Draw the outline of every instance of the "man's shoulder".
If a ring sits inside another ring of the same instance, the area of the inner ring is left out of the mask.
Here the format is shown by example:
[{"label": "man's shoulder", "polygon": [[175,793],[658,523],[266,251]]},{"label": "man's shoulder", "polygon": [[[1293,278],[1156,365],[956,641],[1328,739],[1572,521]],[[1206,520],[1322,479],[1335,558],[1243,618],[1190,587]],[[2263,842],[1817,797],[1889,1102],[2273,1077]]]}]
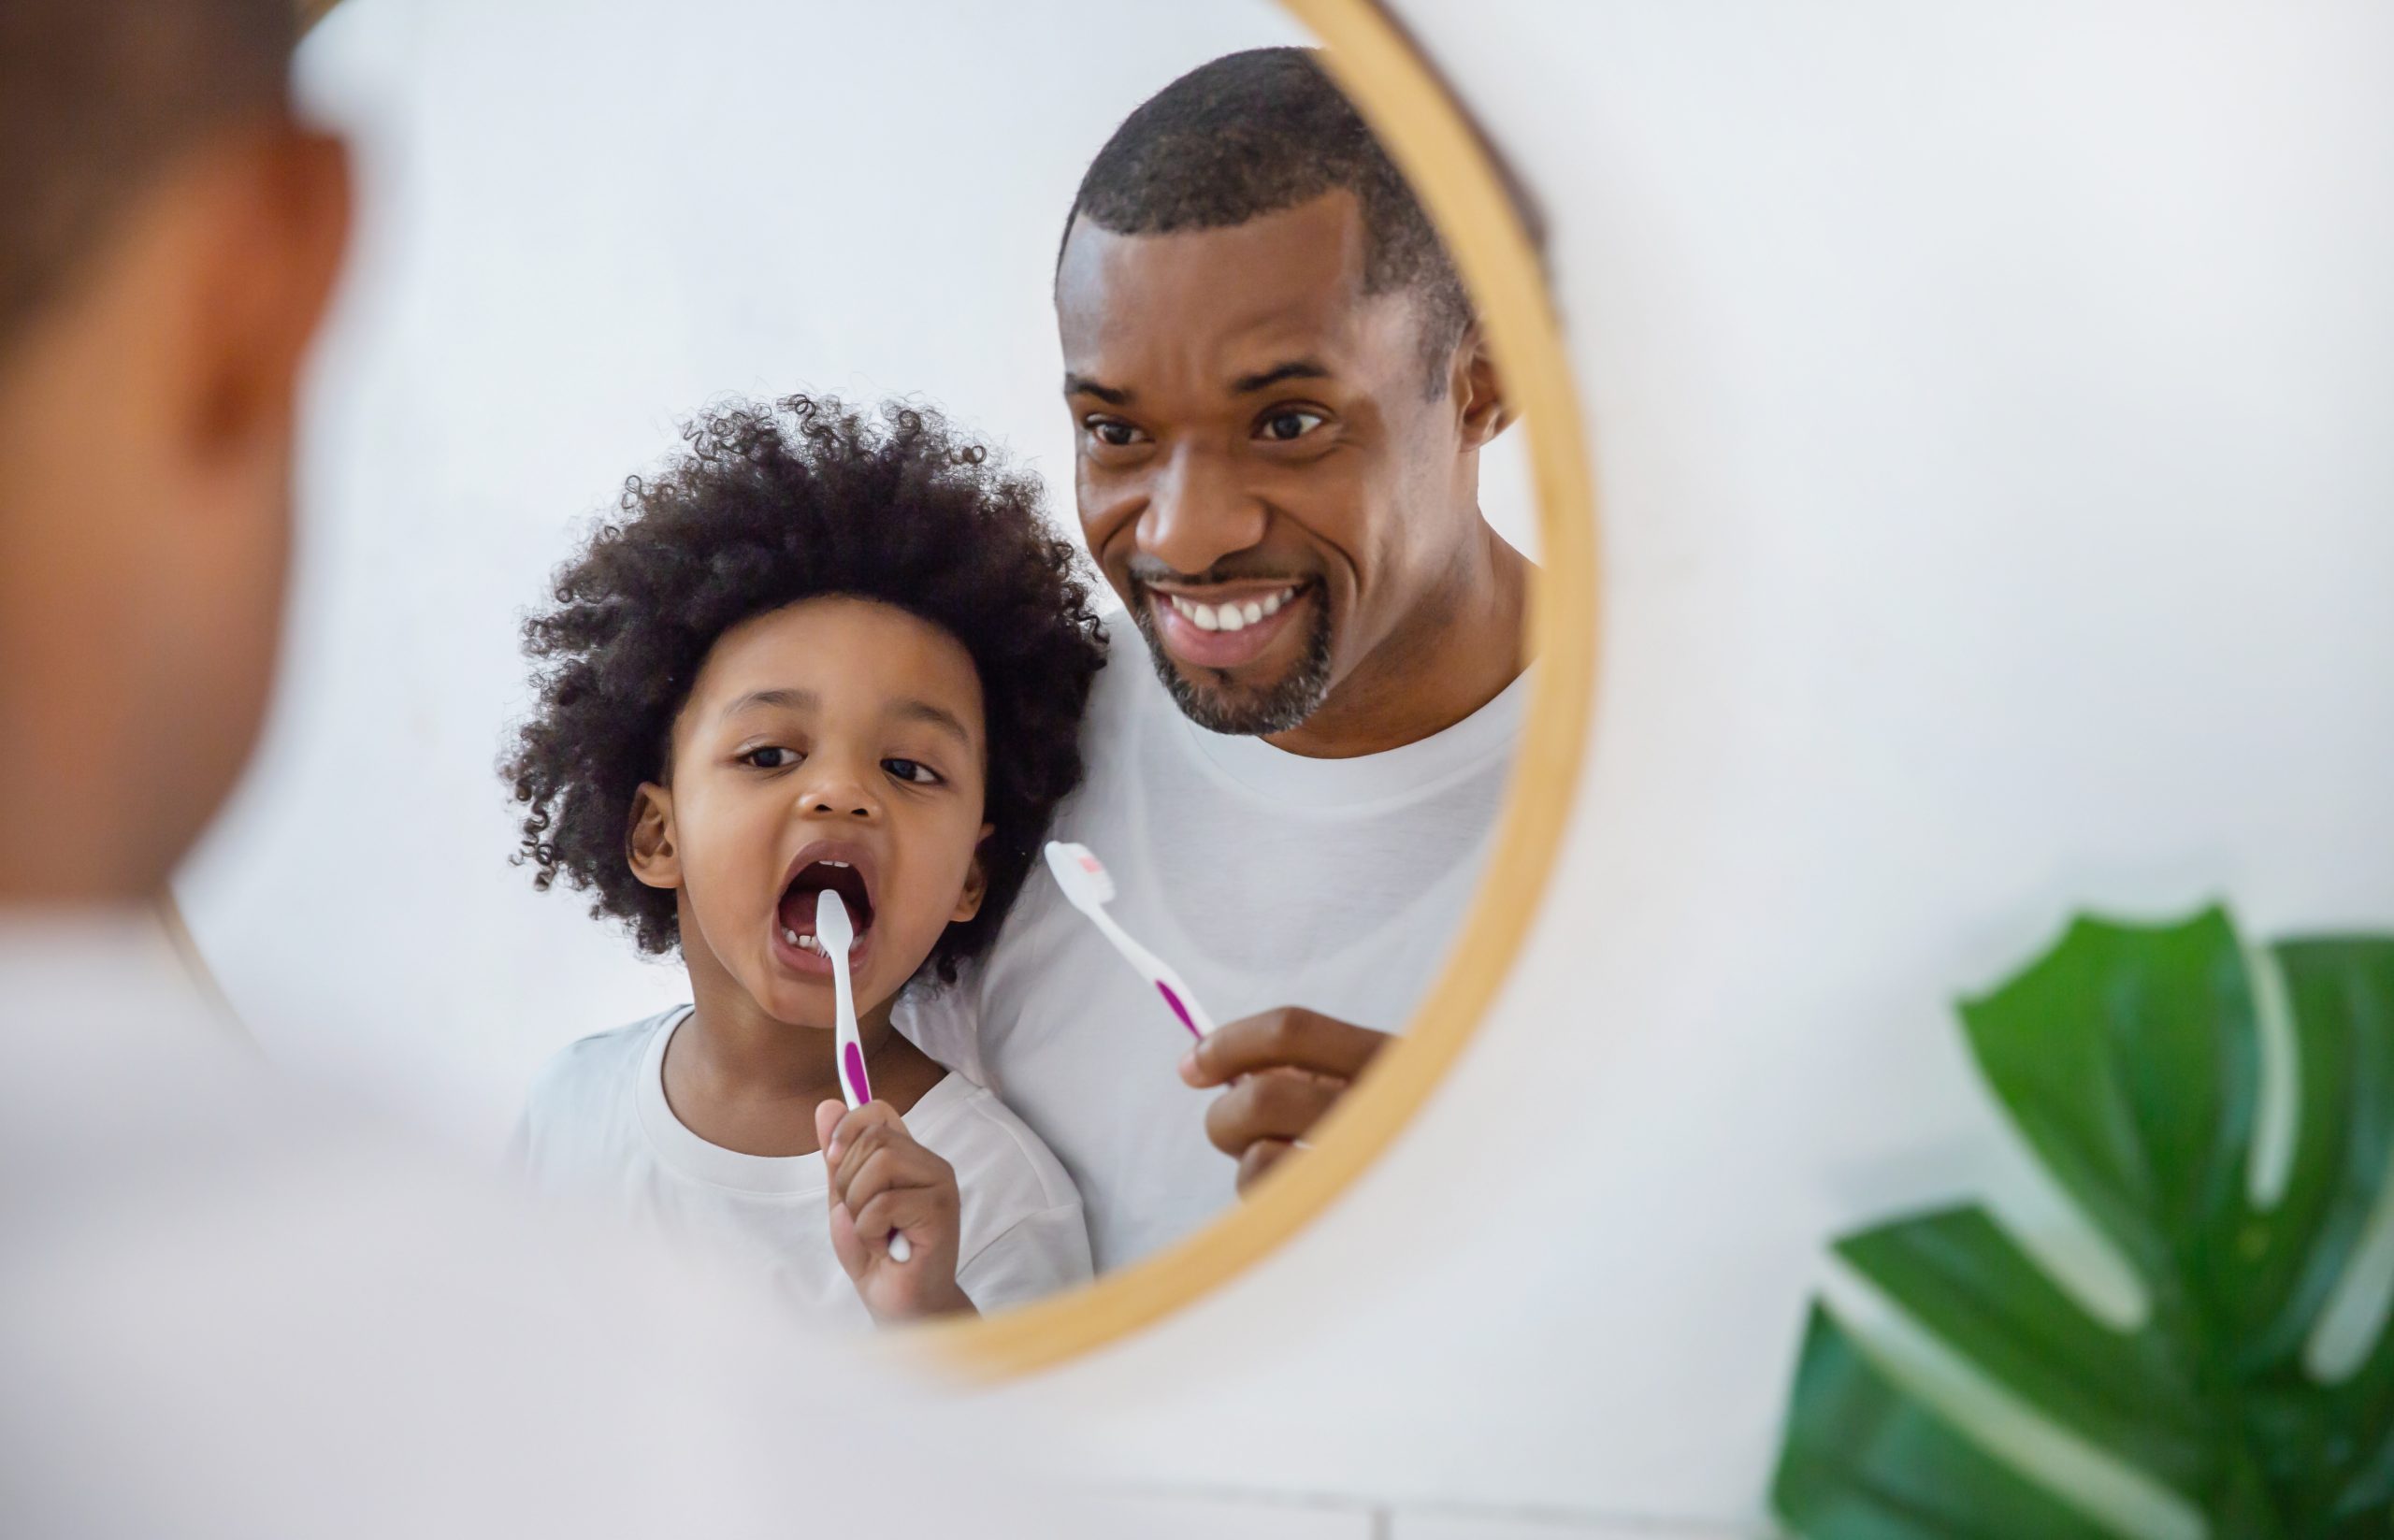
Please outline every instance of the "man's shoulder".
[{"label": "man's shoulder", "polygon": [[925,1143],[958,1167],[961,1176],[969,1164],[974,1173],[1007,1194],[1010,1205],[1027,1212],[1074,1204],[1080,1201],[1077,1187],[1043,1139],[991,1090],[953,1073],[940,1088],[944,1094],[924,1133]]}]

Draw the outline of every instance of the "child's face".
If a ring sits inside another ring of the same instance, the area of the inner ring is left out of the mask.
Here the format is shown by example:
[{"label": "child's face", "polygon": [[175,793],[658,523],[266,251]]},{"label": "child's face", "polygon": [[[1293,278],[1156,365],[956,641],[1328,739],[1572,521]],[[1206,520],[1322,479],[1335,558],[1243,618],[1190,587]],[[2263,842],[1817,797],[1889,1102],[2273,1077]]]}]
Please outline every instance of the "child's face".
[{"label": "child's face", "polygon": [[757,616],[727,632],[712,649],[672,730],[671,786],[644,785],[634,817],[630,853],[635,872],[653,885],[681,889],[684,955],[696,974],[711,957],[773,1019],[825,1028],[834,1021],[831,964],[814,943],[816,893],[827,885],[842,891],[856,934],[849,958],[858,1011],[880,1005],[912,976],[947,925],[976,914],[984,886],[976,848],[991,829],[983,820],[987,745],[980,683],[969,653],[948,633],[889,605],[849,597],[823,597]]}]

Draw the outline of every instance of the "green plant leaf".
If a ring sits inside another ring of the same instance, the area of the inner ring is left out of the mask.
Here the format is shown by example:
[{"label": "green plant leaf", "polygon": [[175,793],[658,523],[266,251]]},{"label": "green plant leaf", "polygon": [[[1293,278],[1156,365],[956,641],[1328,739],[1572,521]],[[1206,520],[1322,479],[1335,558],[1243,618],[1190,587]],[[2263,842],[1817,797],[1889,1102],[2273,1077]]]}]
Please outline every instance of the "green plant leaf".
[{"label": "green plant leaf", "polygon": [[1911,1540],[1924,1535],[1955,1540],[2014,1540],[2030,1535],[2051,1540],[2110,1540],[2104,1531],[1999,1463],[1885,1376],[1829,1314],[1816,1306],[1811,1313],[1796,1376],[1789,1431],[1773,1492],[1781,1513],[1806,1533],[1854,1540]]},{"label": "green plant leaf", "polygon": [[[2208,1518],[2214,1540],[2394,1534],[2394,1340],[2382,1330],[2350,1374],[2326,1384],[2306,1366],[2306,1351],[2358,1256],[2394,1159],[2394,937],[2292,940],[2271,950],[2268,977],[2257,980],[2227,914],[2214,908],[2175,927],[2143,928],[2081,918],[2044,957],[1961,1013],[1987,1084],[2041,1161],[2141,1276],[2150,1307],[2133,1331],[2096,1320],[1977,1206],[1897,1219],[1839,1240],[1841,1259],[1914,1323],[2043,1420],[2181,1496]],[[1824,1314],[1808,1335],[1774,1494],[1781,1514],[1814,1540],[1888,1540],[1984,1533],[2076,1534],[2043,1518],[2001,1533],[1960,1526],[1954,1515],[2021,1511],[2016,1484],[2053,1474],[2014,1472],[1861,1354]],[[2297,1116],[2282,1189],[2257,1202],[2252,1183],[2262,1075],[2259,984],[2278,985],[2294,1039]],[[1884,1463],[1896,1445],[1936,1463],[1938,1504],[1888,1501],[1904,1487]],[[2064,1501],[2071,1523],[2095,1522]]]}]

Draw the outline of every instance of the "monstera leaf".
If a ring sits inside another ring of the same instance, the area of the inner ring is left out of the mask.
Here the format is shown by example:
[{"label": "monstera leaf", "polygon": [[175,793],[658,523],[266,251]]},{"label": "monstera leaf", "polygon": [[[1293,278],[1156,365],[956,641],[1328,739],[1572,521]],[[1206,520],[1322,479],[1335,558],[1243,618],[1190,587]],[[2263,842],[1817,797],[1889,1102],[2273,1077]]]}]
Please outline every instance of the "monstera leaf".
[{"label": "monstera leaf", "polygon": [[[2081,919],[2048,956],[1961,1014],[1983,1074],[2036,1155],[2141,1277],[2150,1303],[2135,1330],[2118,1331],[2089,1315],[1974,1204],[1907,1218],[1843,1238],[1836,1251],[1882,1298],[2041,1422],[2175,1493],[2207,1519],[2211,1540],[2394,1535],[2394,1342],[2376,1315],[2377,1340],[2330,1379],[2306,1368],[2306,1348],[2358,1251],[2394,1151],[2394,937],[2305,939],[2278,943],[2269,954],[2294,1043],[2295,1118],[2290,1159],[2264,1202],[2250,1196],[2264,1058],[2254,970],[2226,913],[2213,909],[2178,927],[2144,928]],[[1810,1540],[1907,1540],[1934,1536],[2072,1540],[2120,1533],[2026,1461],[2001,1458],[1885,1367],[1838,1317],[1816,1305],[1801,1353],[1773,1496],[1781,1517]]]}]

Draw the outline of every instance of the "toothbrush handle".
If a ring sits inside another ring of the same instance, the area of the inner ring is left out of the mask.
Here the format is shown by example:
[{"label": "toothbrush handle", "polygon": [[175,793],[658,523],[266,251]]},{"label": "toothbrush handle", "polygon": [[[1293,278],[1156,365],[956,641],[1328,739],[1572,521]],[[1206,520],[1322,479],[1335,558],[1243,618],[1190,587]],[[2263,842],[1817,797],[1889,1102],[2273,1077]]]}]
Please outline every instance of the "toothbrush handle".
[{"label": "toothbrush handle", "polygon": [[1213,1031],[1216,1026],[1177,972],[1129,935],[1103,908],[1094,908],[1087,912],[1127,961],[1159,991],[1167,1006],[1195,1038],[1203,1039]]},{"label": "toothbrush handle", "polygon": [[[835,1048],[839,1058],[839,1077],[846,1105],[854,1111],[872,1100],[872,1092],[856,1026],[851,984],[844,951],[834,972],[837,1029]],[[887,1234],[887,1252],[893,1263],[902,1265],[911,1259],[911,1244],[901,1231],[894,1228]]]}]

